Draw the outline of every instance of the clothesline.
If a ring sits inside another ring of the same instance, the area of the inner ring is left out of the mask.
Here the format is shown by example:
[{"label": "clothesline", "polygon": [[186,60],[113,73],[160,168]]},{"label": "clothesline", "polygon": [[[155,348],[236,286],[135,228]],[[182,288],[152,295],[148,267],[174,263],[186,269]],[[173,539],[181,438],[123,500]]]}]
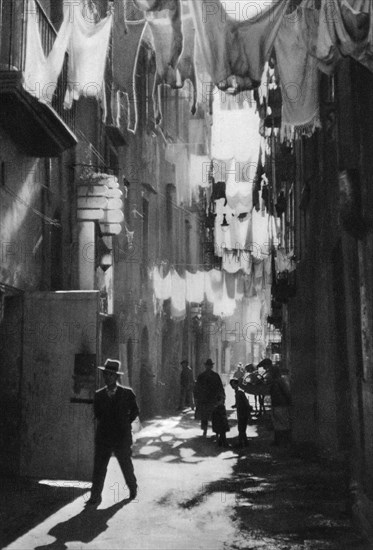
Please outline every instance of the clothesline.
[{"label": "clothesline", "polygon": [[240,302],[255,304],[259,312],[263,317],[269,313],[271,308],[271,259],[264,264],[253,265],[252,275],[242,273],[232,274],[215,269],[199,271],[194,273],[187,271],[181,276],[174,268],[169,269],[164,277],[161,269],[154,267],[149,273],[153,286],[154,296],[161,305],[166,300],[171,300],[171,318],[178,320],[185,319],[187,303],[201,303],[206,300],[212,304],[215,316],[230,317],[235,311]]}]

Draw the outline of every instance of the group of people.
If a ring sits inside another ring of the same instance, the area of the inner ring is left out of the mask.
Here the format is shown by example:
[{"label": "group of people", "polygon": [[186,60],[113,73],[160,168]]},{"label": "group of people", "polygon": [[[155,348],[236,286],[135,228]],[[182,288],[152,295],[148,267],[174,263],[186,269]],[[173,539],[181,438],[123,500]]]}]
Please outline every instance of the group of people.
[{"label": "group of people", "polygon": [[[227,446],[227,441],[226,434],[230,429],[225,406],[225,391],[220,375],[213,370],[214,362],[208,358],[204,365],[206,369],[198,377],[194,387],[194,395],[196,403],[196,419],[200,419],[203,436],[207,436],[208,422],[211,420],[213,432],[217,434],[217,441],[219,446]],[[240,387],[237,379],[231,379],[230,384],[235,392],[236,399],[234,407],[236,408],[237,412],[239,438],[238,445],[244,447],[247,443],[246,429],[251,415],[251,408],[244,392]]]},{"label": "group of people", "polygon": [[[249,385],[258,387],[260,385],[266,387],[266,394],[270,394],[271,404],[271,414],[274,433],[274,439],[273,444],[277,446],[289,443],[291,434],[291,424],[290,409],[292,402],[289,385],[285,377],[283,376],[279,365],[273,364],[270,358],[266,358],[259,362],[256,367],[252,364],[248,364],[244,367],[239,362],[235,375],[240,386],[247,391]],[[259,403],[259,413],[264,411],[264,394],[258,393]]]},{"label": "group of people", "polygon": [[[285,445],[290,442],[291,430],[291,420],[290,416],[291,398],[289,387],[283,377],[279,366],[273,364],[269,358],[265,358],[255,368],[253,364],[249,364],[244,368],[240,363],[234,377],[230,381],[230,385],[235,393],[235,402],[233,406],[237,413],[238,437],[238,446],[242,447],[247,445],[247,427],[251,417],[252,408],[247,397],[245,389],[250,385],[262,384],[266,386],[266,391],[271,397],[271,412],[274,434],[273,446]],[[212,429],[217,435],[218,445],[223,446],[227,445],[226,433],[230,430],[225,404],[225,393],[221,377],[213,370],[214,362],[209,358],[205,363],[205,371],[199,375],[194,387],[194,396],[196,404],[196,418],[201,419],[201,429],[206,437],[209,419],[212,424]],[[264,395],[259,405],[264,408]]]},{"label": "group of people", "polygon": [[[139,414],[135,395],[131,389],[123,387],[118,383],[121,373],[119,360],[107,359],[104,365],[98,367],[103,373],[105,386],[96,392],[94,398],[94,413],[97,423],[96,428],[94,462],[91,496],[87,504],[96,506],[100,504],[102,491],[109,461],[112,454],[116,455],[129,491],[129,500],[135,499],[137,494],[137,483],[131,458],[132,434],[131,425]],[[214,362],[208,358],[204,364],[205,369],[197,378],[196,383],[187,359],[181,362],[182,369],[180,380],[180,401],[179,408],[183,408],[187,405],[193,409],[196,404],[195,418],[200,419],[203,436],[207,436],[208,424],[210,420],[219,446],[227,446],[226,434],[230,429],[225,406],[225,390],[219,374],[213,370]],[[280,369],[268,359],[264,359],[258,366],[264,368],[269,374],[268,382],[270,391],[274,432],[274,444],[280,445],[290,441],[290,417],[289,410],[291,403],[289,388],[282,378]],[[237,412],[239,446],[246,446],[247,440],[246,430],[251,414],[251,408],[244,389],[246,380],[244,376],[230,379],[230,384],[235,393],[235,402],[233,406]],[[256,370],[246,369],[247,375],[254,375]],[[247,379],[246,383],[253,383],[251,379]]]}]

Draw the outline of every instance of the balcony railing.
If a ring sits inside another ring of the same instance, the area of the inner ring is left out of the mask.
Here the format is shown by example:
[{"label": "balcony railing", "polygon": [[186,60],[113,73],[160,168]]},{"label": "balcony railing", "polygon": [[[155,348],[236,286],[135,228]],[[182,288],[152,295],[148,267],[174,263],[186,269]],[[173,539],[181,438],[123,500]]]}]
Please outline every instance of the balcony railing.
[{"label": "balcony railing", "polygon": [[[27,30],[28,18],[35,15],[29,12],[29,4],[28,0],[0,0],[0,71],[16,71],[21,73],[25,70]],[[67,110],[63,109],[63,104],[67,81],[68,55],[66,54],[62,72],[59,77],[56,90],[52,100],[51,105],[58,115],[69,127],[74,132],[75,130],[75,119],[74,108]],[[39,25],[40,35],[44,53],[47,56],[50,52],[56,38],[57,32],[48,17],[38,0],[34,0]]]}]

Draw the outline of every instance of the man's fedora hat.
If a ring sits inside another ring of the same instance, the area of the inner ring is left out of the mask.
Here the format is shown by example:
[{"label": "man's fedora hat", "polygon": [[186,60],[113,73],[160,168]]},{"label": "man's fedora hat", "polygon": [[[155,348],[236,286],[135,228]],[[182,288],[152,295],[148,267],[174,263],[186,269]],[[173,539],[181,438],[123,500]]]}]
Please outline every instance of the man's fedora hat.
[{"label": "man's fedora hat", "polygon": [[210,358],[209,359],[208,358],[204,364],[206,365],[210,365],[210,366],[215,364]]},{"label": "man's fedora hat", "polygon": [[119,370],[121,366],[121,365],[120,361],[111,359],[107,359],[105,362],[104,366],[98,366],[98,370],[99,369],[105,372],[109,372],[114,373],[118,375],[120,375],[125,374]]},{"label": "man's fedora hat", "polygon": [[185,359],[180,362],[181,365],[186,364],[188,364],[188,360]]}]

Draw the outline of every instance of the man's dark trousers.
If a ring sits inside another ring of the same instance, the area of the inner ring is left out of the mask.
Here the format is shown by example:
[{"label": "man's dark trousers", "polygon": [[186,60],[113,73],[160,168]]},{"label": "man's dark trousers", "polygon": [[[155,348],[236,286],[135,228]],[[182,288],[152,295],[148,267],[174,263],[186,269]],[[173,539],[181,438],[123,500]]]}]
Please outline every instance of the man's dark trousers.
[{"label": "man's dark trousers", "polygon": [[138,415],[138,409],[135,396],[131,389],[117,385],[116,394],[110,398],[105,388],[97,391],[94,398],[94,410],[97,423],[95,446],[94,467],[92,481],[91,498],[95,500],[100,499],[109,461],[112,454],[116,456],[122,471],[127,486],[132,493],[136,493],[137,483],[131,458],[131,449],[132,443],[131,424]]},{"label": "man's dark trousers", "polygon": [[131,458],[132,454],[131,448],[125,445],[118,447],[105,446],[96,444],[95,448],[94,465],[92,484],[92,498],[100,498],[103,489],[108,463],[112,454],[113,453],[117,459],[123,474],[126,483],[130,491],[137,489],[137,481],[134,473],[134,469]]}]

